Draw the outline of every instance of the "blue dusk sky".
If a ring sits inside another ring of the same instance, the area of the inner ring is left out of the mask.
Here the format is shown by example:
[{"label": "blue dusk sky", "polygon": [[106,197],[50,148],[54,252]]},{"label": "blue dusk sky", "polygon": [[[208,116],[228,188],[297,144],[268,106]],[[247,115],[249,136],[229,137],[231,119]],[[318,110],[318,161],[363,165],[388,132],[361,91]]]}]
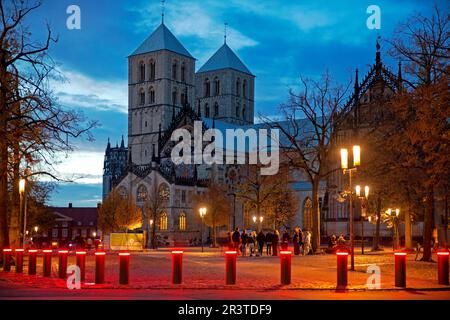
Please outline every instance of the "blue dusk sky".
[{"label": "blue dusk sky", "polygon": [[[227,42],[256,77],[255,92],[255,114],[276,115],[280,104],[286,101],[289,88],[296,88],[300,75],[311,78],[317,78],[328,69],[334,79],[342,84],[352,80],[355,68],[359,68],[360,75],[364,75],[375,58],[375,43],[378,35],[385,39],[390,37],[399,23],[418,13],[429,16],[433,9],[433,1],[406,1],[322,0],[274,1],[234,0],[222,1],[166,0],[165,5],[165,24],[196,59],[196,69],[200,68],[206,61],[223,43],[224,23],[228,22],[228,33]],[[159,0],[108,1],[104,0],[44,0],[42,6],[30,16],[28,22],[34,41],[44,40],[45,34],[45,22],[49,23],[54,34],[58,35],[58,42],[52,45],[50,53],[67,81],[52,83],[53,89],[62,105],[81,110],[92,120],[98,120],[101,126],[93,131],[95,142],[75,141],[76,149],[73,153],[61,156],[55,169],[61,177],[77,177],[73,183],[60,183],[50,200],[50,205],[65,206],[71,201],[75,206],[95,206],[101,199],[101,180],[104,150],[109,136],[113,145],[120,140],[122,135],[127,136],[127,58],[153,31],[161,22],[161,4]],[[381,30],[369,30],[366,25],[367,7],[374,4],[381,8]],[[81,30],[66,29],[67,7],[74,4],[81,8]],[[382,61],[395,70],[397,63],[387,56],[388,44],[382,43]],[[438,6],[445,9],[445,1],[437,1]]]}]

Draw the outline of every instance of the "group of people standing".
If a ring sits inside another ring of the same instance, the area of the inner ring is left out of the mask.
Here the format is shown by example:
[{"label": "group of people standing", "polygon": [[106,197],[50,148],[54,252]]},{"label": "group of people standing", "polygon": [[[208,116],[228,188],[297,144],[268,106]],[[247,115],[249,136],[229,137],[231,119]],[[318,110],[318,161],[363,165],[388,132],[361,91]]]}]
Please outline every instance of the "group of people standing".
[{"label": "group of people standing", "polygon": [[281,236],[279,231],[275,230],[265,233],[261,230],[258,234],[255,230],[249,233],[244,229],[241,233],[237,227],[231,235],[231,246],[239,252],[242,256],[246,256],[248,251],[249,256],[262,256],[265,248],[266,255],[270,255],[277,256],[280,247],[283,250],[287,250],[290,243],[292,242],[294,247],[294,255],[303,255],[312,254],[311,237],[311,232],[307,231],[303,232],[299,227],[296,227],[292,236],[292,238],[288,230],[285,230]]}]

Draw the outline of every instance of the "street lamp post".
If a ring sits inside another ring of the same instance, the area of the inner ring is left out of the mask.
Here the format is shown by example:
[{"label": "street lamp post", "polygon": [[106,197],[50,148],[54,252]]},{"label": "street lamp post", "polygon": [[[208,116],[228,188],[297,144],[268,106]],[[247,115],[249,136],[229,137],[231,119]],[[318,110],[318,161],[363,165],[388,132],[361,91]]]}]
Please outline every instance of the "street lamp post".
[{"label": "street lamp post", "polygon": [[204,252],[203,239],[203,231],[204,217],[206,214],[206,208],[203,207],[199,209],[200,216],[202,220],[201,229],[201,244],[202,252]]},{"label": "street lamp post", "polygon": [[19,184],[20,204],[20,208],[23,212],[22,211],[23,217],[23,232],[22,247],[25,248],[26,233],[27,219],[27,199],[25,191],[26,183],[25,179],[20,179]]},{"label": "street lamp post", "polygon": [[349,167],[348,149],[344,148],[340,149],[341,159],[341,168],[343,169],[343,173],[349,173],[349,188],[350,192],[349,201],[349,226],[351,253],[351,270],[354,271],[354,245],[353,222],[353,206],[352,195],[353,191],[352,182],[352,173],[357,170],[357,168],[360,164],[360,158],[361,150],[359,145],[353,145],[352,152],[353,150],[353,167]]},{"label": "street lamp post", "polygon": [[366,198],[367,201],[369,194],[369,186],[365,186],[364,191],[364,196],[361,196],[361,188],[358,184],[355,188],[356,195],[357,195],[361,202],[361,248],[361,252],[364,256],[364,228],[365,214],[363,211],[363,202]]}]

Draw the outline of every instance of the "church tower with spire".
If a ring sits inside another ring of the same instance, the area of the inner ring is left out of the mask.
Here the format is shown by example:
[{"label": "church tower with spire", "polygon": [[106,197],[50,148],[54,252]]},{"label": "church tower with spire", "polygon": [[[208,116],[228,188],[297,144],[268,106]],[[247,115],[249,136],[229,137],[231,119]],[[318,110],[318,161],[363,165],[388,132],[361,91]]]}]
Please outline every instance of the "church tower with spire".
[{"label": "church tower with spire", "polygon": [[196,93],[195,110],[202,117],[215,119],[239,125],[244,125],[253,124],[254,120],[254,81],[255,77],[245,65],[227,44],[225,35],[223,44],[201,68],[197,72],[195,76]]},{"label": "church tower with spire", "polygon": [[174,117],[182,108],[186,104],[193,106],[195,92],[194,87],[195,60],[192,56],[165,25],[163,16],[161,24],[156,29],[128,58],[128,76],[129,80],[128,91],[128,148],[130,153],[129,160],[132,164],[143,165],[151,163],[153,155],[158,155],[158,139],[160,125],[163,135],[166,131]]}]

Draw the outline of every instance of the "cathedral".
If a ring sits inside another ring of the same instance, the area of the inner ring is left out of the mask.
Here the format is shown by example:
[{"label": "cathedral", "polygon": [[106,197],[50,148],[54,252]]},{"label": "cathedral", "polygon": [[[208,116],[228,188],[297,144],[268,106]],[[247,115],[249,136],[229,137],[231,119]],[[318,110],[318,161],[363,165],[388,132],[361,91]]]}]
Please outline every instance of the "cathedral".
[{"label": "cathedral", "polygon": [[[125,148],[123,137],[120,146],[112,147],[109,141],[105,152],[103,182],[103,199],[115,187],[121,193],[125,192],[132,195],[139,206],[143,207],[145,200],[156,192],[163,203],[162,212],[155,223],[159,234],[170,243],[176,243],[200,237],[199,233],[201,220],[197,212],[193,212],[192,196],[196,193],[204,192],[211,168],[204,165],[174,165],[169,157],[174,143],[169,139],[176,128],[192,128],[194,121],[203,121],[204,130],[212,126],[223,127],[229,126],[238,127],[252,126],[254,117],[254,76],[251,72],[227,44],[225,39],[223,44],[196,73],[195,59],[172,33],[163,22],[128,58],[128,146]],[[228,181],[227,177],[232,176],[235,168],[222,165],[217,170],[217,179],[222,182]],[[236,225],[242,225],[242,206],[235,206]],[[143,220],[144,231],[151,222]]]}]

